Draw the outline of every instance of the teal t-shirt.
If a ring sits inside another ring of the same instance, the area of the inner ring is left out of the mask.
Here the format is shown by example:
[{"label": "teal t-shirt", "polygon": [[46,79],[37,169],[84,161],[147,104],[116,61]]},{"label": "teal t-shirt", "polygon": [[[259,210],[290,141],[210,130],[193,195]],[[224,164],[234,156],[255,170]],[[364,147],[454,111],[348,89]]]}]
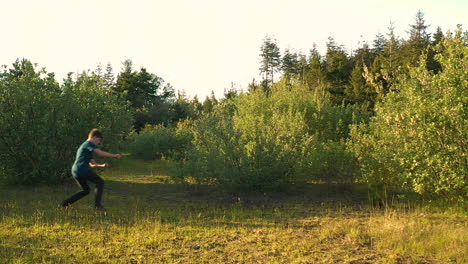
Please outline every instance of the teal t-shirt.
[{"label": "teal t-shirt", "polygon": [[98,149],[97,145],[92,142],[88,141],[84,141],[78,149],[76,154],[76,158],[74,163],[72,167],[72,174],[74,178],[77,178],[87,172],[91,170],[91,166],[90,168],[89,163],[93,157],[93,152],[97,147]]}]

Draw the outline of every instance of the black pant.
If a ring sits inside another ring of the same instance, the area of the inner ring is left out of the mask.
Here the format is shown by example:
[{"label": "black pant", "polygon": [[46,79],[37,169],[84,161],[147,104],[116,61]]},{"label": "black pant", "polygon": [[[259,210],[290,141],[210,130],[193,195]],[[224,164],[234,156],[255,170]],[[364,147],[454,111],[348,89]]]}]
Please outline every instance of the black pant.
[{"label": "black pant", "polygon": [[67,206],[77,201],[90,193],[90,188],[88,185],[87,181],[94,183],[96,185],[95,206],[101,206],[101,203],[104,185],[104,180],[95,173],[92,171],[90,171],[76,178],[75,179],[80,187],[84,190],[78,192],[62,202],[62,206]]}]

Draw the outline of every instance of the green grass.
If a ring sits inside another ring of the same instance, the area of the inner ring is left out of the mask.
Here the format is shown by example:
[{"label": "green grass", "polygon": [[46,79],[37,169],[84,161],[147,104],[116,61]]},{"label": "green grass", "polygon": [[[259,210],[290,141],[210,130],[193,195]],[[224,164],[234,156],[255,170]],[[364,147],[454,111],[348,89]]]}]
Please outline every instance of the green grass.
[{"label": "green grass", "polygon": [[395,203],[391,209],[375,209],[367,205],[365,188],[358,186],[345,192],[339,187],[316,185],[307,186],[299,191],[284,194],[227,194],[212,186],[180,185],[168,183],[167,175],[171,173],[171,163],[162,161],[152,163],[128,160],[102,173],[106,181],[104,203],[108,210],[106,214],[94,211],[92,206],[93,195],[86,197],[75,204],[68,210],[59,207],[60,201],[78,190],[72,183],[58,186],[20,187],[9,187],[0,189],[0,263],[468,263],[468,224],[466,212],[458,208],[444,209],[406,203]]}]

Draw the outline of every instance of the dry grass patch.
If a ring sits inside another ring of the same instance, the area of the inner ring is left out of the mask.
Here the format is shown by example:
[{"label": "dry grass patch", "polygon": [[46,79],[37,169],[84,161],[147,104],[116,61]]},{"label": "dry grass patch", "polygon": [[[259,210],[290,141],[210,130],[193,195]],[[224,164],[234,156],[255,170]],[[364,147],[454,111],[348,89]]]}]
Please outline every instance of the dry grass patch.
[{"label": "dry grass patch", "polygon": [[323,195],[318,187],[295,194],[228,195],[210,186],[182,186],[166,183],[167,164],[155,163],[145,164],[137,170],[116,168],[103,175],[107,181],[104,200],[109,209],[106,215],[92,210],[92,197],[87,197],[66,211],[58,207],[59,201],[76,189],[74,185],[10,188],[3,188],[0,192],[0,258],[2,263],[356,263],[467,263],[467,217],[463,210],[449,213],[437,212],[420,207],[383,210],[370,208],[357,192],[348,197],[337,193]]}]

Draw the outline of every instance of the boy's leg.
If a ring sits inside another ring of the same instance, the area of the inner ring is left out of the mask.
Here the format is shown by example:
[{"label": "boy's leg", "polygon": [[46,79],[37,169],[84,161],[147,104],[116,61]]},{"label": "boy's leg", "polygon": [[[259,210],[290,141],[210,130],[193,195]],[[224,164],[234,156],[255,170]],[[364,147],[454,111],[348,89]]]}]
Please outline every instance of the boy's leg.
[{"label": "boy's leg", "polygon": [[79,192],[78,192],[62,202],[62,206],[66,206],[70,205],[75,202],[82,198],[90,193],[90,189],[86,181],[86,178],[84,177],[77,177],[79,178],[75,178],[75,179],[78,184],[83,190]]},{"label": "boy's leg", "polygon": [[95,204],[96,207],[100,207],[102,206],[101,203],[103,192],[104,184],[104,180],[94,172],[91,172],[86,175],[87,176],[87,180],[95,184],[96,184]]}]

